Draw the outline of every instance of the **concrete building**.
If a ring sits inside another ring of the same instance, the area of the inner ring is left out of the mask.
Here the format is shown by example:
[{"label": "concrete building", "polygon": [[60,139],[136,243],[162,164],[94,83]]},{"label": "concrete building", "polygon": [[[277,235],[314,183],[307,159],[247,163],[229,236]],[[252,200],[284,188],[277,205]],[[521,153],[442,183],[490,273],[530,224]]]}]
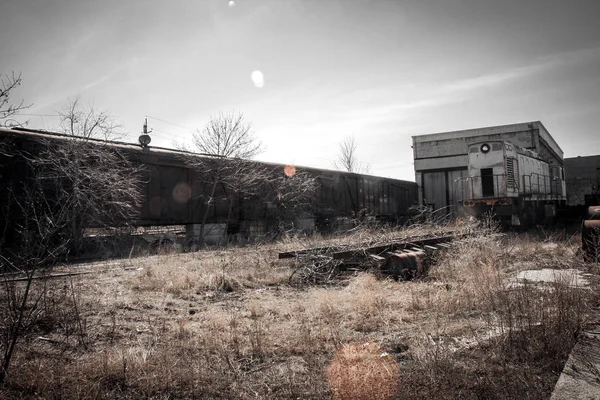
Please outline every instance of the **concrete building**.
[{"label": "concrete building", "polygon": [[414,136],[412,137],[415,174],[415,179],[418,186],[418,195],[420,204],[429,204],[435,209],[447,209],[450,213],[455,201],[454,180],[468,175],[468,144],[489,140],[508,140],[521,147],[535,151],[546,161],[551,165],[563,166],[563,152],[559,146],[540,121],[515,124]]},{"label": "concrete building", "polygon": [[600,205],[600,154],[593,156],[582,156],[564,159],[565,176],[567,191],[567,206]]}]

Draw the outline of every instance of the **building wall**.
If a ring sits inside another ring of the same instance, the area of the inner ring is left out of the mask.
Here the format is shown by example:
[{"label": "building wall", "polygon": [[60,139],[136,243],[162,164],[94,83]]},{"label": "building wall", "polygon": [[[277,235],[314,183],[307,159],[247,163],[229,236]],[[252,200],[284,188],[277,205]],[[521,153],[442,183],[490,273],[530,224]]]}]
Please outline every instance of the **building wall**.
[{"label": "building wall", "polygon": [[572,206],[586,205],[586,196],[590,196],[594,194],[600,194],[600,155],[595,156],[589,156],[569,158],[565,158],[564,163],[565,176],[567,191],[567,205]]},{"label": "building wall", "polygon": [[468,143],[496,140],[508,140],[519,146],[536,151],[542,158],[552,165],[563,165],[563,152],[540,121],[526,123],[481,128],[424,135],[413,136],[413,150],[416,182],[419,186],[418,191],[419,202],[433,205],[434,208],[452,207],[454,198],[454,180],[462,176],[466,176],[468,168]]}]

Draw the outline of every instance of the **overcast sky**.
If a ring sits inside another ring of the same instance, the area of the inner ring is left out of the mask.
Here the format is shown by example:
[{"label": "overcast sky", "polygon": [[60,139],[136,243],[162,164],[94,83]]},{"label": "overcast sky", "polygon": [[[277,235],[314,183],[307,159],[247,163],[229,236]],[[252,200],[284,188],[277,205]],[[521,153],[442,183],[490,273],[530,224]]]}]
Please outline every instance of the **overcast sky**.
[{"label": "overcast sky", "polygon": [[[541,120],[568,156],[600,154],[600,0],[234,0],[141,0],[97,1],[75,0],[0,0],[0,73],[22,72],[23,84],[14,97],[34,104],[27,112],[30,128],[54,129],[57,125],[56,112],[64,107],[68,99],[79,95],[83,102],[112,112],[130,133],[128,139],[135,142],[148,115],[154,145],[171,147],[173,141],[190,137],[190,130],[203,127],[209,117],[219,111],[240,110],[253,125],[253,130],[267,149],[258,159],[329,168],[338,151],[338,142],[354,134],[362,162],[371,164],[371,174],[413,180],[411,135]],[[264,82],[252,81],[252,71],[262,71]]]}]

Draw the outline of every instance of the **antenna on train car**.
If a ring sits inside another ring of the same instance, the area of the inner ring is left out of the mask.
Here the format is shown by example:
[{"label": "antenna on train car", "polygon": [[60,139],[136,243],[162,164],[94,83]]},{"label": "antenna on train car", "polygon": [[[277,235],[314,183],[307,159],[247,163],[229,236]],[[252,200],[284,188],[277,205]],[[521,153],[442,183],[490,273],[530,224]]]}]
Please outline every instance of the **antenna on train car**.
[{"label": "antenna on train car", "polygon": [[143,147],[147,147],[151,141],[151,138],[149,134],[153,130],[148,131],[147,116],[143,125],[143,130],[142,135],[139,136],[139,141],[142,146]]}]

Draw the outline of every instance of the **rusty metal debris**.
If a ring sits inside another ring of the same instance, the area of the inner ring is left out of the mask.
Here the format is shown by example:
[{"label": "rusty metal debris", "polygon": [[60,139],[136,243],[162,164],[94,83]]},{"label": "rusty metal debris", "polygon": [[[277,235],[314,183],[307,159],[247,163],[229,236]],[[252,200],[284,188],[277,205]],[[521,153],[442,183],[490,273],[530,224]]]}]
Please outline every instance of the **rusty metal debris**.
[{"label": "rusty metal debris", "polygon": [[590,206],[587,211],[587,219],[583,221],[581,233],[582,237],[582,248],[584,260],[588,262],[596,262],[600,261],[600,206]]},{"label": "rusty metal debris", "polygon": [[304,281],[315,283],[327,282],[339,272],[346,270],[358,270],[375,269],[396,279],[407,280],[423,276],[430,262],[438,252],[450,248],[452,244],[471,235],[467,234],[445,234],[436,236],[407,238],[383,244],[372,245],[360,244],[349,247],[334,246],[328,247],[321,247],[296,251],[279,253],[279,259],[296,258],[294,271],[290,277],[290,282],[294,276],[299,276]]},{"label": "rusty metal debris", "polygon": [[336,259],[344,260],[350,257],[363,254],[365,251],[371,253],[380,253],[384,251],[392,250],[419,244],[428,245],[437,242],[441,242],[450,241],[459,236],[454,231],[446,231],[433,236],[427,235],[398,239],[398,240],[382,244],[370,245],[366,245],[362,243],[355,245],[335,246],[327,246],[298,250],[294,251],[280,252],[278,256],[281,259],[292,258],[307,254],[324,253],[333,254]]}]

